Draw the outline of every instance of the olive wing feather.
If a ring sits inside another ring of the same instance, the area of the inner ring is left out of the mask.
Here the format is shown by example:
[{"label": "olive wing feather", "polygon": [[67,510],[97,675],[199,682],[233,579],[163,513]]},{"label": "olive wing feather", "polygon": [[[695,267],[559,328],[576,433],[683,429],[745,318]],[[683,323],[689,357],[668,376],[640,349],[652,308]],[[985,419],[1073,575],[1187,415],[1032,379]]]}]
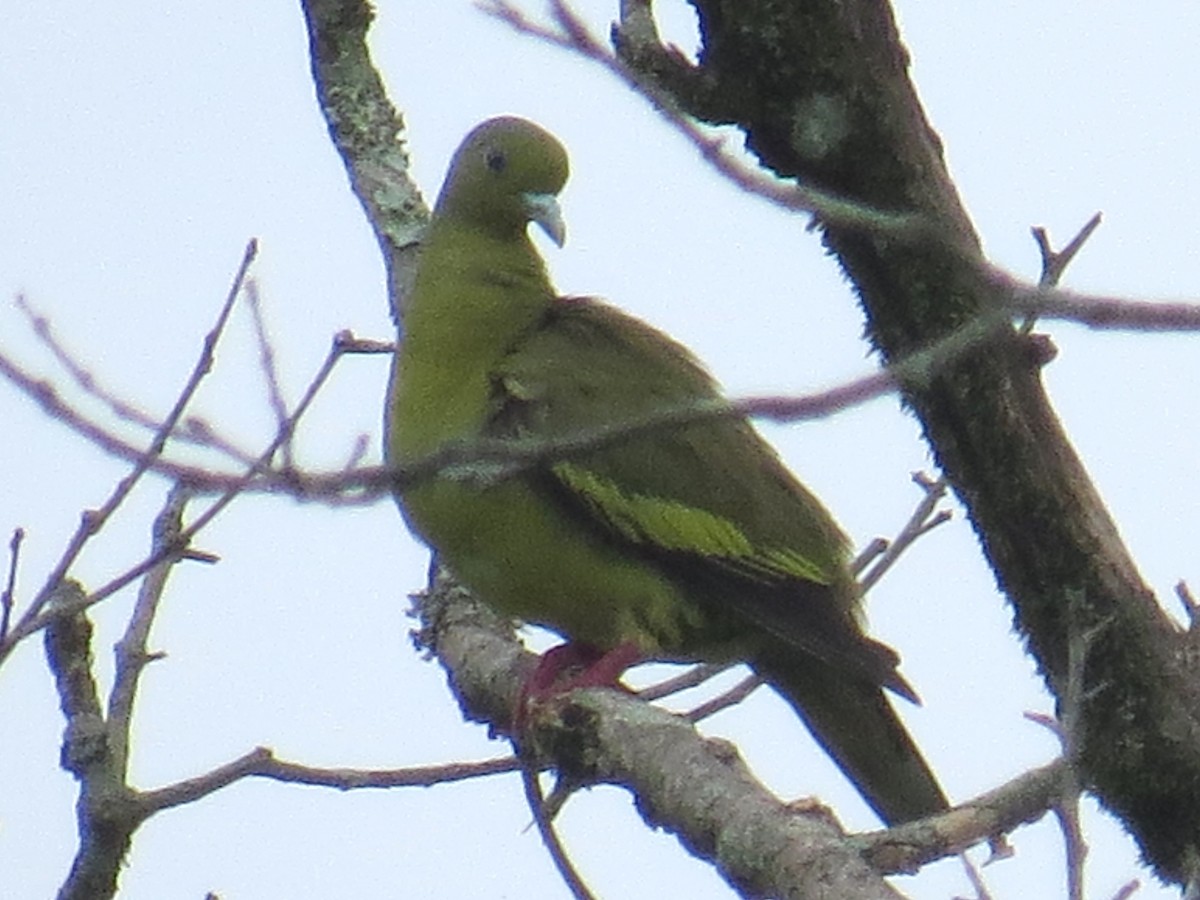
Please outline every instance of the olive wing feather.
[{"label": "olive wing feather", "polygon": [[[856,592],[847,567],[848,541],[821,504],[786,470],[774,451],[743,418],[723,417],[651,429],[547,466],[550,485],[594,527],[662,565],[702,602],[718,603],[737,612],[749,623],[842,669],[911,697],[913,693],[895,671],[897,656],[888,648],[863,636],[854,619]],[[536,328],[519,340],[495,372],[495,408],[489,431],[498,436],[558,439],[720,399],[717,385],[688,350],[655,329],[591,298],[566,298],[553,305]]]}]

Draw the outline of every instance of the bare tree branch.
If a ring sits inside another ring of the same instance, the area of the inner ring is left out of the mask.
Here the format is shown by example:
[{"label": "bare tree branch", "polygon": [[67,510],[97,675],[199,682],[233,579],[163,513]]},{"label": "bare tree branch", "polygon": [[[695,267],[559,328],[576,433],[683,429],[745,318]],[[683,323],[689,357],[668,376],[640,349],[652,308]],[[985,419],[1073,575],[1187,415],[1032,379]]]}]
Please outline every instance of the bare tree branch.
[{"label": "bare tree branch", "polygon": [[162,562],[146,574],[132,618],[116,650],[116,677],[109,699],[107,716],[102,712],[94,680],[91,641],[93,628],[82,607],[85,597],[76,583],[64,580],[54,592],[45,612],[50,617],[45,634],[46,659],[54,676],[67,726],[61,756],[62,766],[78,779],[80,795],[76,811],[80,842],[72,868],[59,894],[60,900],[97,900],[115,895],[117,878],[136,830],[148,813],[139,802],[139,794],[127,784],[132,712],[139,676],[153,656],[146,653],[146,642],[169,570],[177,560],[169,554],[181,527],[185,493],[172,490],[154,526],[153,546],[169,553]]},{"label": "bare tree branch", "polygon": [[1062,759],[1025,773],[998,787],[966,802],[941,815],[879,831],[853,836],[851,841],[877,869],[890,873],[913,872],[929,862],[959,853],[994,836],[1006,834],[1020,826],[1039,820],[1060,795],[1067,767]]},{"label": "bare tree branch", "polygon": [[[588,690],[576,692],[534,718],[525,744],[536,759],[547,757],[573,783],[605,782],[627,787],[639,797],[638,807],[650,826],[673,831],[691,851],[711,860],[711,843],[745,839],[762,852],[753,854],[750,845],[729,847],[714,861],[735,887],[749,896],[806,896],[804,885],[818,854],[832,867],[846,861],[837,847],[850,847],[881,874],[906,873],[1041,817],[1061,792],[1066,765],[1060,761],[1025,774],[942,815],[869,834],[844,836],[823,813],[808,815],[780,804],[747,773],[730,744],[701,738],[684,717],[672,716],[616,691]],[[418,644],[434,651],[447,670],[465,716],[506,730],[522,679],[534,660],[522,649],[510,626],[440,572],[431,591],[416,600],[422,623]],[[895,896],[869,879],[859,883],[854,877],[836,896]],[[737,810],[762,819],[748,823]],[[693,789],[698,782],[706,786],[699,796]]]},{"label": "bare tree branch", "polygon": [[[540,706],[522,742],[535,759],[552,758],[556,768],[575,783],[611,783],[629,788],[639,797],[638,809],[649,825],[673,832],[691,852],[715,862],[725,877],[746,896],[804,897],[820,882],[826,896],[892,898],[897,894],[849,848],[839,828],[823,814],[797,812],[773,797],[751,775],[728,742],[702,739],[687,721],[618,692],[603,690],[577,691],[558,704]],[[416,601],[423,627],[419,637],[421,646],[434,650],[447,670],[465,715],[506,729],[521,680],[534,661],[517,643],[512,628],[447,579],[440,576],[433,590]],[[706,785],[703,793],[692,790],[698,784]]]},{"label": "bare tree branch", "polygon": [[692,666],[679,675],[638,691],[637,696],[646,701],[651,702],[697,686],[732,667],[728,664],[702,664]]},{"label": "bare tree branch", "polygon": [[[124,773],[111,752],[106,724],[101,710],[93,674],[91,644],[93,628],[85,613],[55,616],[45,633],[46,658],[56,682],[61,708],[67,723],[61,755],[61,765],[78,780],[80,793],[76,813],[80,843],[67,878],[59,892],[59,900],[102,900],[115,894],[118,873],[129,848],[133,832],[141,821],[124,780]],[[75,606],[82,592],[74,582],[61,581],[48,602],[51,609],[60,604],[67,607]]]},{"label": "bare tree branch", "polygon": [[428,218],[428,209],[408,171],[409,158],[403,143],[404,120],[389,101],[382,82],[371,61],[365,37],[374,14],[367,3],[342,0],[304,0],[301,4],[308,28],[311,69],[319,103],[332,140],[341,155],[355,196],[360,200],[378,240],[387,271],[393,318],[399,323],[409,287],[420,237]]},{"label": "bare tree branch", "polygon": [[752,674],[742,680],[729,690],[689,711],[684,717],[689,721],[695,723],[710,717],[720,711],[740,703],[765,682],[760,676]]},{"label": "bare tree branch", "polygon": [[725,178],[746,192],[763,198],[787,210],[814,214],[824,220],[891,236],[910,238],[923,234],[929,223],[906,213],[879,209],[810,187],[771,178],[760,169],[750,167],[726,149],[724,140],[705,132],[694,119],[684,113],[672,95],[624,64],[613,52],[591,33],[586,22],[568,5],[560,0],[549,0],[554,26],[539,23],[528,17],[519,6],[505,0],[481,0],[477,4],[482,11],[505,23],[516,31],[579,54],[603,67],[632,89],[645,96],[668,123],[683,135],[709,164]]},{"label": "bare tree branch", "polygon": [[108,699],[107,724],[109,747],[114,766],[123,774],[127,771],[133,707],[141,674],[147,665],[160,656],[148,652],[147,647],[150,632],[170,573],[179,558],[171,554],[177,551],[184,509],[188,499],[188,491],[177,485],[169,492],[164,507],[153,525],[152,554],[164,554],[163,560],[145,573],[133,611],[123,635],[114,648],[116,661],[114,682]]},{"label": "bare tree branch", "polygon": [[575,900],[596,900],[595,896],[588,887],[572,861],[554,826],[550,811],[542,793],[537,770],[528,766],[523,766],[521,773],[525,796],[540,836],[558,872]]},{"label": "bare tree branch", "polygon": [[[43,611],[89,540],[102,529],[110,517],[123,503],[143,475],[151,469],[154,460],[160,456],[167,440],[179,421],[203,379],[211,369],[217,344],[227,322],[248,270],[257,252],[257,242],[250,241],[213,327],[205,337],[200,355],[174,405],[146,448],[134,462],[132,471],[122,479],[99,509],[84,511],[79,526],[43,586],[0,647],[1,664],[17,641],[45,625],[48,618]],[[150,568],[152,562],[135,571],[122,585],[129,582]],[[63,615],[72,616],[82,609],[63,610]]]},{"label": "bare tree branch", "polygon": [[258,747],[239,758],[202,775],[160,788],[139,792],[138,803],[145,816],[199,800],[248,777],[259,777],[286,783],[335,788],[339,790],[382,789],[402,787],[427,787],[520,770],[520,762],[513,756],[471,763],[457,763],[429,766],[387,769],[320,768],[278,759],[269,748]]},{"label": "bare tree branch", "polygon": [[[260,367],[267,390],[268,401],[276,421],[277,429],[285,428],[288,417],[287,405],[284,399],[275,359],[274,348],[268,336],[260,296],[255,279],[249,279],[246,284],[245,293],[254,328],[256,342],[258,346]],[[290,434],[280,448],[283,460],[283,469],[288,470],[293,469],[292,442]]]},{"label": "bare tree branch", "polygon": [[[175,545],[156,549],[141,561],[89,594],[72,603],[61,605],[52,610],[31,607],[0,645],[0,664],[21,640],[45,627],[56,618],[73,616],[104,600],[174,555],[187,555],[191,540],[244,491],[270,462],[281,445],[287,440],[346,351],[347,343],[340,334],[334,340],[327,357],[310,383],[293,413],[280,427],[275,437],[247,471],[229,484],[221,496],[212,503],[189,525],[178,533]],[[56,570],[56,576],[61,580],[66,569]],[[85,525],[90,521],[85,515]]]},{"label": "bare tree branch", "polygon": [[1035,226],[1031,230],[1038,245],[1042,261],[1042,270],[1038,285],[1042,287],[1056,287],[1066,269],[1087,241],[1101,224],[1102,214],[1098,211],[1093,216],[1061,251],[1053,251],[1047,230],[1041,226]]},{"label": "bare tree branch", "polygon": [[[1067,292],[1028,288],[1000,273],[994,273],[998,283],[1011,286],[1011,304],[981,315],[923,349],[872,374],[823,391],[796,397],[761,397],[665,410],[632,423],[617,423],[559,441],[535,444],[496,441],[464,447],[454,445],[402,469],[348,466],[335,472],[305,472],[249,459],[254,475],[247,481],[245,473],[222,472],[157,456],[147,462],[144,451],[65,403],[51,383],[37,379],[0,353],[0,373],[56,418],[111,455],[148,465],[153,472],[190,485],[197,493],[238,491],[288,494],[300,500],[340,505],[367,503],[435,476],[504,478],[552,458],[582,453],[662,427],[676,427],[712,418],[747,416],[779,422],[797,422],[830,416],[906,386],[920,388],[950,364],[973,357],[995,334],[1002,334],[1012,317],[1029,311],[1104,328],[1134,328],[1171,331],[1200,329],[1200,306],[1080,296]],[[193,442],[206,443],[238,459],[247,455],[213,434],[202,421],[189,418],[185,431]],[[341,353],[389,353],[392,343],[359,339],[344,331],[335,338]],[[1054,355],[1044,342],[1031,337],[1028,349],[1030,366],[1042,364]],[[351,455],[351,464],[361,455],[362,440]]]},{"label": "bare tree branch", "polygon": [[[65,347],[56,336],[51,321],[34,307],[26,295],[18,294],[15,302],[17,307],[28,319],[31,329],[55,359],[66,371],[73,383],[87,395],[102,403],[118,420],[130,423],[154,433],[162,427],[162,420],[137,407],[132,401],[119,397]],[[172,441],[188,443],[218,451],[238,462],[247,462],[251,459],[247,453],[219,434],[203,420],[187,416],[169,436]],[[73,410],[56,417],[68,423],[82,419],[82,415]],[[42,381],[48,397],[58,397],[58,391],[48,382]],[[112,429],[107,429],[113,444],[121,441],[120,437]],[[136,460],[141,452],[131,448],[133,452],[125,458]],[[162,462],[161,456],[153,462],[156,470]]]}]

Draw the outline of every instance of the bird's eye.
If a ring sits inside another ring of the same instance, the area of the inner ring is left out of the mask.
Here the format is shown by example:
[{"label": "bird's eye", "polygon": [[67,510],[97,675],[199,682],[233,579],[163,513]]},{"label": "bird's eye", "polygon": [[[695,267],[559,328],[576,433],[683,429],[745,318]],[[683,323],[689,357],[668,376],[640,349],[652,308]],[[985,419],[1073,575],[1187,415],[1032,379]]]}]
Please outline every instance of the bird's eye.
[{"label": "bird's eye", "polygon": [[503,171],[507,165],[507,161],[503,152],[494,148],[487,150],[485,158],[486,164],[491,171],[499,173]]}]

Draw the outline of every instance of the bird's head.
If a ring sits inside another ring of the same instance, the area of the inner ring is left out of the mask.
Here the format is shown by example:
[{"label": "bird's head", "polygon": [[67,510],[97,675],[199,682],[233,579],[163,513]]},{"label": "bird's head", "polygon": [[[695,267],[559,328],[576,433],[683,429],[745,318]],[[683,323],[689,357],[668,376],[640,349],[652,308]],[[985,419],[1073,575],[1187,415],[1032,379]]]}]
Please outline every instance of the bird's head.
[{"label": "bird's head", "polygon": [[449,215],[502,238],[523,234],[528,222],[536,222],[560,247],[565,239],[565,227],[557,198],[568,177],[569,167],[566,150],[556,138],[534,123],[517,117],[498,117],[483,122],[469,133],[454,155],[434,215]]}]

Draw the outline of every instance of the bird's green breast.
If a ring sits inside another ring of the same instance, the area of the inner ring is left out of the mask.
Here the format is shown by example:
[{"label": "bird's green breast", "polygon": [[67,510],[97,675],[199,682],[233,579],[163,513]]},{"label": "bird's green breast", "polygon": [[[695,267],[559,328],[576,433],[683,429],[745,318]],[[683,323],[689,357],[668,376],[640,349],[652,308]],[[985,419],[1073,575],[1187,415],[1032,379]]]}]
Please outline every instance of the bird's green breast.
[{"label": "bird's green breast", "polygon": [[[711,629],[701,610],[681,597],[680,588],[651,563],[630,556],[585,527],[529,474],[494,482],[438,478],[418,484],[400,496],[401,509],[410,527],[441,555],[459,577],[502,613],[543,625],[603,648],[632,640],[648,654],[677,655],[678,649],[695,643],[695,633]],[[412,463],[450,443],[467,443],[483,435],[494,410],[495,378],[500,362],[541,320],[554,299],[539,258],[527,241],[502,247],[481,236],[443,231],[430,236],[405,318],[405,337],[393,365],[386,443],[390,463]]]},{"label": "bird's green breast", "polygon": [[553,299],[541,261],[526,238],[517,243],[497,241],[447,223],[434,223],[422,253],[418,275],[404,315],[404,336],[393,365],[386,442],[389,455],[395,462],[411,462],[452,441],[467,441],[479,436],[490,412],[491,378],[498,361],[539,319]]},{"label": "bird's green breast", "polygon": [[520,476],[487,486],[445,481],[429,483],[408,493],[402,502],[409,525],[435,547],[459,577],[503,614],[547,627],[603,649],[632,641],[649,656],[689,659],[702,650],[698,638],[707,634],[706,644],[715,636],[702,609],[682,596],[681,589],[658,568],[607,543],[544,495],[533,481]]}]

